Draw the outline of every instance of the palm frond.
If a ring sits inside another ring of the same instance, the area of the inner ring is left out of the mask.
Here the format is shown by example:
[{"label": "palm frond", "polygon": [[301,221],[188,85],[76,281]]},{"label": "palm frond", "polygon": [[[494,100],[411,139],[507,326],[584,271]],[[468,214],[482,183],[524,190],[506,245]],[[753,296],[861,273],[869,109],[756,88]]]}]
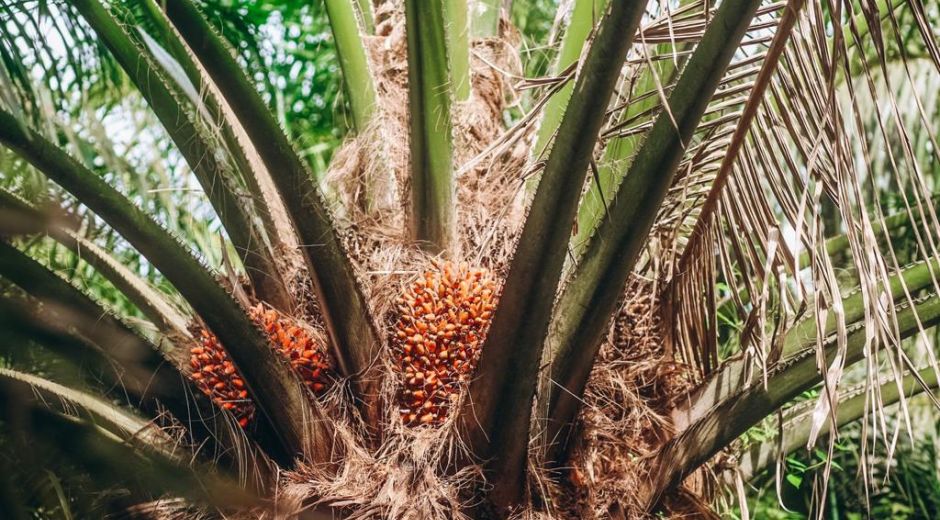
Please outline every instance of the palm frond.
[{"label": "palm frond", "polygon": [[470,19],[468,11],[468,0],[445,0],[444,8],[445,28],[447,40],[447,50],[450,73],[455,99],[458,103],[468,101],[471,95],[470,46]]},{"label": "palm frond", "polygon": [[[68,516],[297,516],[316,502],[356,517],[705,516],[735,487],[742,517],[748,516],[744,476],[828,434],[828,449],[813,450],[812,476],[797,491],[809,512],[838,516],[855,506],[881,512],[888,492],[911,488],[889,479],[914,462],[902,454],[902,427],[915,439],[928,400],[907,397],[923,390],[936,410],[940,314],[940,219],[938,215],[940,67],[936,9],[918,0],[678,0],[667,2],[448,0],[329,0],[316,4],[197,0],[108,1],[0,0],[0,85],[0,336],[1,459],[27,494],[0,477],[0,507]],[[856,444],[857,483],[841,470],[847,440]],[[915,510],[933,511],[938,502],[914,491]],[[837,426],[862,415],[867,419],[836,441]],[[246,487],[275,500],[277,508],[258,501]],[[434,255],[473,265],[440,266]],[[412,203],[388,204],[411,188]],[[328,337],[336,368],[322,351]],[[917,479],[931,457],[916,460]],[[225,267],[224,280],[205,265]],[[849,488],[866,498],[845,500]],[[744,453],[741,468],[728,453]]]},{"label": "palm frond", "polygon": [[[361,132],[369,124],[376,105],[376,93],[371,69],[368,62],[359,20],[364,21],[363,30],[369,31],[371,17],[357,18],[357,7],[352,0],[326,0],[325,5],[335,40],[356,129]],[[359,1],[360,6],[366,4],[360,11],[362,13],[371,13],[368,3]]]},{"label": "palm frond", "polygon": [[444,10],[444,2],[435,0],[428,4],[413,0],[406,2],[406,27],[408,42],[408,64],[411,183],[411,230],[412,238],[433,252],[447,251],[452,246],[456,229],[455,186],[453,159],[452,110],[452,91]]},{"label": "palm frond", "polygon": [[[815,385],[826,380],[826,374],[820,374],[818,368],[817,347],[814,345],[790,357],[767,374],[767,382],[759,381],[746,386],[720,402],[658,451],[652,466],[661,469],[643,495],[645,503],[649,509],[655,506],[662,493],[752,426],[784,404]],[[932,292],[910,304],[904,303],[897,306],[897,334],[892,343],[940,323],[940,304]],[[824,344],[826,361],[831,362],[840,355],[848,366],[863,359],[868,349],[889,347],[893,345],[872,345],[866,327],[854,327],[842,336],[829,337]]]},{"label": "palm frond", "polygon": [[192,168],[233,243],[254,288],[262,298],[281,308],[293,308],[269,239],[253,217],[251,196],[239,193],[232,168],[218,159],[209,137],[193,120],[171,88],[172,81],[166,73],[103,5],[93,0],[72,3],[105,43],[147,101]]},{"label": "palm frond", "polygon": [[[479,377],[471,383],[470,396],[461,413],[462,428],[469,434],[468,443],[481,460],[491,459],[489,464],[495,486],[492,500],[498,507],[506,508],[518,503],[522,495],[533,396],[536,390],[540,359],[565,258],[570,233],[569,228],[577,209],[578,198],[592,155],[596,138],[603,122],[607,103],[614,89],[622,63],[644,11],[644,2],[613,2],[607,11],[588,52],[528,213],[479,362]],[[498,445],[500,456],[492,458]]]},{"label": "palm frond", "polygon": [[472,36],[476,38],[485,38],[497,36],[499,29],[499,25],[502,15],[502,6],[503,2],[500,0],[470,0],[473,4],[471,8],[471,26]]},{"label": "palm frond", "polygon": [[[595,24],[600,18],[606,6],[606,0],[577,0],[572,3],[571,9],[558,52],[552,65],[551,75],[558,77],[563,75],[565,70],[577,62]],[[532,153],[533,157],[539,157],[546,151],[560,124],[574,87],[573,83],[568,82],[560,90],[551,94],[543,110]]]},{"label": "palm frond", "polygon": [[[288,259],[281,262],[281,279],[286,278],[289,273],[282,272],[285,267],[301,261],[295,250],[297,246],[297,237],[289,220],[283,202],[277,194],[270,176],[246,136],[244,130],[212,80],[195,59],[158,5],[152,0],[148,0],[139,4],[145,13],[142,18],[151,24],[159,43],[141,30],[142,40],[156,60],[166,69],[182,68],[185,78],[168,70],[168,77],[164,81],[170,81],[185,92],[195,108],[208,113],[208,127],[205,131],[218,133],[227,153],[231,158],[251,196],[251,203],[266,232],[273,251],[277,254],[288,255]],[[287,303],[282,294],[274,293],[281,297],[267,302],[275,306]],[[294,308],[280,308],[285,312],[293,312]],[[165,44],[169,54],[164,51],[160,44]]]},{"label": "palm frond", "polygon": [[[749,97],[729,99],[712,134],[703,136],[697,153],[686,158],[686,176],[674,186],[660,215],[645,265],[637,271],[667,281],[664,299],[679,307],[664,308],[665,330],[672,334],[668,344],[705,379],[689,404],[705,416],[716,395],[727,396],[722,387],[741,389],[744,379],[760,377],[766,386],[774,383],[765,376],[783,365],[796,344],[821,346],[836,341],[838,355],[818,358],[817,371],[826,374],[813,427],[819,428],[827,414],[834,414],[839,382],[849,365],[851,327],[867,327],[866,351],[880,341],[888,353],[866,360],[863,375],[873,385],[884,368],[878,360],[889,359],[892,377],[900,378],[901,367],[911,368],[897,340],[901,308],[917,301],[918,293],[893,277],[905,263],[921,260],[922,289],[936,286],[935,249],[936,224],[933,196],[926,184],[932,147],[915,151],[909,142],[921,124],[929,129],[919,137],[929,143],[932,123],[922,105],[922,92],[913,88],[911,67],[895,19],[908,9],[898,3],[881,3],[877,9],[859,13],[850,3],[839,3],[832,12],[815,3],[795,17],[788,11],[780,21],[794,24],[787,39],[775,37],[784,26],[778,26],[758,77],[748,87]],[[729,333],[718,317],[720,312],[737,320],[735,359],[719,364],[728,351],[719,352],[719,334]],[[858,286],[854,297],[844,301],[846,281]],[[894,51],[897,68],[908,72],[891,76],[889,62]],[[881,182],[898,189],[897,195],[885,197]],[[765,73],[768,57],[777,61],[774,74]],[[875,45],[863,45],[862,32],[875,39]],[[909,239],[901,241],[897,230],[904,229]],[[884,213],[901,209],[901,214],[885,218]],[[884,117],[877,105],[892,107]],[[898,108],[902,98],[910,105],[905,111]],[[688,423],[676,416],[680,430]],[[762,98],[753,86],[766,91]]]},{"label": "palm frond", "polygon": [[213,79],[232,108],[267,168],[297,230],[309,274],[313,280],[318,302],[331,338],[333,352],[342,374],[353,379],[356,393],[365,404],[365,415],[375,419],[381,415],[377,403],[379,376],[375,370],[375,361],[381,341],[352,266],[341,243],[336,227],[308,169],[297,154],[263,101],[249,82],[225,45],[194,6],[186,0],[174,0],[165,3],[165,11]]},{"label": "palm frond", "polygon": [[[812,409],[808,410],[804,407],[799,413],[789,412],[778,429],[778,437],[752,446],[744,451],[738,458],[740,475],[743,480],[748,481],[780,460],[802,448],[808,448],[807,444],[811,437],[812,425]],[[905,398],[909,399],[923,392],[935,391],[938,386],[937,372],[931,367],[920,369],[916,374],[907,372],[900,382],[890,379],[874,391],[883,407],[890,407]],[[870,398],[867,382],[841,391],[838,399],[839,405],[833,429],[840,429],[846,425],[864,418],[870,411],[867,404]],[[829,429],[829,417],[823,427]]]},{"label": "palm frond", "polygon": [[[735,136],[729,141],[722,133],[708,145],[718,152],[711,160],[691,165],[696,185],[709,187],[710,191],[688,190],[674,215],[676,235],[673,250],[681,252],[675,265],[669,268],[676,273],[672,283],[680,295],[702,294],[701,287],[714,281],[712,258],[718,257],[723,280],[740,280],[749,287],[750,305],[760,300],[760,289],[737,273],[757,273],[756,279],[763,278],[770,229],[776,228],[778,258],[771,262],[784,268],[789,276],[799,278],[795,256],[809,259],[811,254],[825,243],[816,201],[826,200],[838,205],[845,221],[860,223],[847,226],[843,241],[861,256],[854,267],[860,273],[877,273],[884,278],[886,266],[890,269],[890,257],[883,257],[873,239],[884,226],[880,217],[864,209],[867,203],[857,189],[841,194],[833,192],[849,175],[848,155],[878,144],[877,135],[865,136],[856,129],[860,114],[855,107],[845,120],[833,117],[833,105],[857,105],[859,98],[852,94],[836,94],[837,89],[846,89],[835,83],[839,65],[820,62],[830,51],[813,47],[820,43],[812,27],[821,22],[821,13],[805,13],[799,17],[792,37],[775,44],[778,52],[785,45],[778,73],[761,81],[770,90],[766,99],[753,98],[747,104],[747,118],[738,120]],[[686,358],[715,366],[713,311],[704,297],[683,298],[683,307],[677,314],[675,343],[686,346],[696,337],[704,347],[701,352],[689,351]],[[812,283],[834,291],[833,276],[826,273],[823,251],[811,255],[820,262]],[[761,237],[758,249],[729,239],[725,251],[716,252],[715,246],[731,235]],[[788,305],[797,310],[812,290],[802,282]],[[852,40],[829,43],[843,46],[841,61],[858,51]],[[733,231],[722,230],[720,224],[710,224],[719,212]],[[809,169],[810,175],[793,175],[800,164]],[[873,265],[867,265],[867,251],[877,252]],[[931,196],[922,191],[916,197],[923,205]],[[785,217],[783,227],[776,220],[777,206]],[[797,87],[812,95],[794,96]],[[783,240],[783,236],[796,232],[798,238]],[[772,195],[765,199],[763,186],[768,186]],[[821,135],[837,144],[833,146],[824,144]],[[746,124],[749,117],[756,117],[757,124]],[[711,370],[710,366],[700,365],[703,374]],[[789,250],[806,248],[799,256]],[[928,217],[931,211],[925,205],[922,209]],[[714,157],[723,161],[716,169]],[[821,187],[812,186],[818,177]],[[874,179],[877,175],[872,171],[867,177]],[[930,218],[923,225],[932,228]]]},{"label": "palm frond", "polygon": [[312,413],[303,386],[270,348],[266,339],[243,310],[194,255],[176,239],[103,180],[36,133],[23,128],[10,114],[0,111],[0,141],[20,155],[103,218],[141,252],[178,290],[221,341],[244,376],[250,391],[265,416],[276,425],[274,429],[290,453],[307,453],[320,460],[329,459],[329,436],[322,430],[327,426],[321,421],[308,421],[308,414]]},{"label": "palm frond", "polygon": [[84,237],[69,225],[63,208],[46,207],[45,211],[41,211],[22,199],[4,189],[0,189],[0,214],[3,218],[3,227],[0,234],[8,236],[45,232],[90,264],[127,297],[150,319],[163,334],[184,338],[188,336],[187,325],[189,319],[171,302],[147,281],[143,279],[92,241]]},{"label": "palm frond", "polygon": [[[751,358],[740,357],[726,362],[711,376],[694,390],[687,400],[672,412],[677,429],[681,431],[690,424],[702,418],[712,408],[744,387],[753,370]],[[779,359],[784,364],[788,358],[815,346],[819,338],[829,338],[837,335],[841,326],[840,317],[827,314],[825,322],[817,322],[813,316],[808,316],[791,327],[779,343]],[[913,299],[914,295],[935,287],[934,273],[940,266],[935,260],[930,262],[922,262],[909,266],[900,274],[891,276],[886,283],[885,297],[891,301],[900,302]],[[842,302],[843,313],[841,317],[846,328],[857,328],[865,324],[868,318],[864,293],[857,289],[853,293],[845,296]]]},{"label": "palm frond", "polygon": [[185,497],[198,503],[227,508],[264,506],[257,497],[223,476],[199,472],[190,467],[184,455],[174,448],[162,434],[147,422],[118,411],[93,397],[36,377],[6,369],[0,369],[0,393],[5,404],[0,410],[6,427],[15,429],[16,440],[25,454],[34,451],[38,442],[43,448],[53,450],[59,457],[73,461],[86,468],[94,475],[108,479],[113,485],[134,486],[154,498],[166,492]]},{"label": "palm frond", "polygon": [[2,328],[26,338],[37,340],[103,382],[108,390],[121,400],[155,417],[160,417],[165,409],[186,427],[195,442],[219,443],[214,448],[219,452],[232,449],[231,440],[218,435],[218,424],[224,421],[221,412],[190,384],[179,368],[180,358],[177,344],[158,348],[80,291],[9,244],[0,240],[0,275],[15,283],[36,300],[31,301],[11,296],[0,299],[0,304],[5,310]]},{"label": "palm frond", "polygon": [[624,290],[626,282],[635,265],[688,144],[706,109],[711,95],[717,87],[760,4],[754,1],[728,2],[722,4],[671,93],[668,109],[661,113],[626,175],[608,212],[559,298],[555,323],[550,340],[552,356],[549,414],[545,440],[558,450],[566,444],[563,433],[574,418],[600,343]]},{"label": "palm frond", "polygon": [[18,386],[29,388],[35,396],[35,400],[43,403],[51,410],[92,421],[95,425],[113,436],[133,439],[133,443],[178,460],[186,455],[180,451],[169,434],[150,421],[114,407],[111,403],[87,393],[79,391],[37,376],[5,368],[0,368],[0,378],[7,389]]}]

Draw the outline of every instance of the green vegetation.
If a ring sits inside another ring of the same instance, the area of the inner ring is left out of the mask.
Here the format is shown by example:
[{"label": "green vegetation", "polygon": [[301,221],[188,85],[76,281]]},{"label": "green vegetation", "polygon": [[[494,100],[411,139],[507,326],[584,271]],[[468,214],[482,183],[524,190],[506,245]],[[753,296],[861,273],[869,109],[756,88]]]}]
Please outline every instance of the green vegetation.
[{"label": "green vegetation", "polygon": [[0,514],[7,518],[424,518],[594,517],[933,518],[940,515],[939,335],[940,313],[940,10],[917,0],[842,0],[625,2],[600,0],[335,0],[260,2],[241,0],[0,0]]}]

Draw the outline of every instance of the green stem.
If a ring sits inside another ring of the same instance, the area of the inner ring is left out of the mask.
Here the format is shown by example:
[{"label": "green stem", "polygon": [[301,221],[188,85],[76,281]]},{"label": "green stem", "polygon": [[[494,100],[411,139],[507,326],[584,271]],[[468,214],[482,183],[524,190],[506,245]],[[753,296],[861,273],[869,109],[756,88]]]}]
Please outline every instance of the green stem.
[{"label": "green stem", "polygon": [[490,38],[498,35],[502,0],[466,0],[472,3],[471,8],[471,29],[473,38]]},{"label": "green stem", "polygon": [[453,144],[451,106],[452,97],[445,31],[444,0],[406,0],[406,27],[408,43],[408,67],[410,122],[411,178],[411,196],[412,202],[411,229],[412,237],[428,250],[435,252],[446,251],[453,243],[455,220],[455,185],[453,167]]},{"label": "green stem", "polygon": [[376,92],[356,14],[355,0],[324,0],[338,54],[356,130],[362,132],[370,122],[376,107]]},{"label": "green stem", "polygon": [[133,437],[135,443],[177,459],[181,456],[174,453],[175,444],[170,436],[150,420],[139,417],[96,396],[34,375],[6,368],[0,368],[0,384],[8,390],[12,387],[20,391],[25,390],[35,393],[33,398],[60,413],[69,413],[74,416],[86,418],[113,435]]},{"label": "green stem", "polygon": [[[805,349],[785,362],[781,363],[769,374],[766,386],[761,380],[721,401],[700,419],[660,449],[648,466],[652,468],[650,485],[640,493],[641,502],[650,510],[656,506],[662,494],[750,428],[802,393],[823,380],[818,367],[820,360],[816,347]],[[898,339],[904,339],[940,323],[940,300],[934,292],[910,307],[899,311],[896,317]],[[863,324],[848,333],[844,366],[850,366],[864,357],[864,346],[868,341],[866,328]],[[836,355],[836,340],[830,339],[823,348],[827,365]]]},{"label": "green stem", "polygon": [[[107,480],[109,484],[125,488],[129,485],[139,486],[150,496],[168,494],[185,497],[194,502],[226,509],[237,508],[267,507],[255,496],[233,481],[213,473],[206,467],[192,467],[190,461],[171,449],[156,443],[147,443],[137,437],[138,430],[125,432],[120,430],[142,426],[144,432],[150,427],[129,416],[118,416],[117,410],[105,411],[105,402],[97,406],[91,398],[34,377],[4,369],[0,373],[0,401],[6,404],[0,408],[0,418],[6,426],[4,434],[25,453],[42,450],[52,457],[73,463],[93,477]],[[73,403],[68,407],[62,406],[64,414],[49,410],[49,405],[62,401]],[[71,415],[80,410],[81,420]],[[102,428],[102,420],[109,428]],[[121,433],[110,433],[112,428]]]},{"label": "green stem", "polygon": [[[612,196],[616,191],[627,171],[627,164],[643,141],[642,134],[625,137],[613,137],[606,142],[603,155],[598,165],[596,178],[592,179],[579,207],[576,231],[571,240],[572,253],[575,258],[579,258],[605,215]],[[668,59],[647,63],[642,70],[639,77],[632,86],[631,91],[635,96],[643,96],[671,83],[680,66],[676,60]],[[648,112],[652,114],[653,109],[659,105],[661,99],[660,95],[649,95],[636,100],[629,99],[620,116],[620,121],[629,121]],[[668,52],[676,47],[681,51],[689,44],[678,43],[654,46],[656,54]],[[680,0],[680,7],[688,4],[690,0]]]},{"label": "green stem", "polygon": [[0,322],[5,330],[18,332],[40,341],[54,351],[90,370],[113,388],[122,389],[117,395],[126,395],[131,406],[139,407],[155,418],[168,409],[199,439],[212,439],[213,434],[211,417],[219,411],[190,384],[188,388],[181,383],[187,380],[177,367],[159,354],[158,349],[82,292],[5,241],[0,240],[0,274],[37,299],[41,305],[35,305],[23,299],[11,298],[2,300],[3,318]]},{"label": "green stem", "polygon": [[[709,410],[741,389],[745,384],[749,361],[742,358],[736,358],[727,362],[706,381],[690,394],[688,398],[681,400],[684,404],[672,412],[673,423],[680,431],[690,424],[699,420],[707,414]],[[908,295],[934,286],[934,276],[940,269],[940,262],[934,260],[916,264],[889,278],[886,285],[887,295],[894,301],[903,301]],[[819,323],[812,317],[794,325],[783,341],[782,358],[785,362],[787,358],[816,345]],[[843,321],[849,325],[857,323],[865,318],[865,301],[861,292],[857,291],[843,299]],[[835,334],[838,327],[838,318],[830,312],[823,332],[824,338]]]},{"label": "green stem", "polygon": [[[580,58],[584,46],[596,22],[602,16],[608,0],[575,0],[572,9],[568,26],[566,27],[556,59],[552,67],[552,74],[556,76],[560,75]],[[533,157],[540,157],[545,151],[558,129],[574,87],[574,82],[569,81],[566,85],[553,95],[545,105],[532,152]],[[536,187],[533,182],[532,189]]]},{"label": "green stem", "polygon": [[639,254],[645,244],[654,219],[664,199],[688,143],[696,129],[714,93],[760,4],[759,0],[726,0],[721,5],[685,68],[669,98],[669,109],[660,114],[631,165],[609,207],[609,211],[560,297],[555,314],[555,326],[549,339],[553,351],[550,378],[559,389],[552,388],[549,397],[549,415],[544,438],[549,447],[549,461],[562,460],[567,444],[567,432],[580,407],[580,400],[602,339]]},{"label": "green stem", "polygon": [[505,510],[519,503],[523,494],[532,403],[539,371],[539,363],[566,254],[571,224],[576,213],[578,200],[601,126],[623,62],[646,7],[643,1],[611,2],[588,53],[541,178],[513,258],[500,300],[485,342],[475,378],[471,384],[470,395],[459,419],[471,451],[486,463],[488,482],[494,486],[489,498],[497,510]]},{"label": "green stem", "polygon": [[[740,473],[746,482],[763,471],[781,456],[786,456],[806,446],[811,434],[812,421],[810,416],[812,412],[807,412],[786,418],[782,431],[782,438],[778,436],[755,444],[738,458]],[[918,371],[917,376],[909,374],[899,382],[892,380],[881,385],[877,392],[880,407],[888,407],[900,401],[902,396],[910,398],[927,390],[932,390],[938,387],[937,371],[930,367]],[[870,396],[865,389],[866,384],[841,393],[835,400],[838,404],[836,412],[836,430],[862,418],[866,411],[866,398]],[[831,420],[827,417],[821,431],[825,432]]]},{"label": "green stem", "polygon": [[[885,217],[883,226],[875,222],[873,232],[876,239],[883,240],[886,233],[891,238],[899,236],[898,230],[911,226],[918,226],[922,224],[923,218],[921,214],[915,211],[913,215],[906,212],[901,212]],[[826,240],[825,245],[826,254],[832,256],[850,254],[848,234],[841,234]],[[804,250],[799,257],[799,269],[804,269],[810,265],[810,251]],[[940,197],[934,197],[932,202],[935,208],[940,208]]]},{"label": "green stem", "polygon": [[[295,231],[288,218],[286,209],[273,187],[270,175],[255,157],[255,153],[245,137],[243,129],[219,93],[217,87],[194,59],[191,53],[154,0],[145,0],[142,4],[152,25],[156,28],[156,34],[160,43],[167,45],[176,62],[184,71],[191,87],[190,91],[198,97],[192,103],[207,110],[213,124],[218,126],[224,145],[252,198],[252,204],[255,208],[270,240],[282,251],[297,246]],[[180,86],[185,79],[181,78],[173,82],[173,86],[184,94],[187,89]],[[145,40],[148,48],[159,43]],[[277,308],[285,312],[293,312],[292,308]],[[267,301],[277,307],[278,301]]]},{"label": "green stem", "polygon": [[445,28],[447,39],[447,48],[453,88],[456,101],[460,102],[469,100],[471,89],[470,53],[469,31],[468,0],[445,0],[444,7]]},{"label": "green stem", "polygon": [[374,11],[373,13],[371,0],[357,0],[357,12],[361,19],[364,33],[370,35],[375,33]]},{"label": "green stem", "polygon": [[[173,305],[164,295],[101,248],[85,238],[58,219],[47,215],[8,191],[0,188],[0,211],[4,214],[5,224],[16,220],[25,226],[19,233],[29,234],[44,232],[92,266],[146,315],[162,333],[184,338],[189,336],[187,329],[188,318]],[[55,208],[52,213],[65,211],[60,208]],[[8,232],[4,229],[0,229],[0,234]]]},{"label": "green stem", "polygon": [[[365,46],[363,35],[374,32],[371,9],[368,0],[358,0],[358,9],[353,0],[325,0],[326,8],[337,49],[355,129],[359,133],[364,132],[373,119],[374,114],[377,109],[377,93]],[[361,200],[364,211],[371,212],[381,207],[384,196],[381,191],[386,190],[393,177],[393,173],[386,172],[375,175],[365,175],[360,180],[363,196]],[[384,143],[372,143],[376,153],[384,154],[388,151]],[[368,14],[368,18],[364,16],[359,17],[363,23],[368,22],[368,26],[361,30],[357,22],[356,12]]]}]

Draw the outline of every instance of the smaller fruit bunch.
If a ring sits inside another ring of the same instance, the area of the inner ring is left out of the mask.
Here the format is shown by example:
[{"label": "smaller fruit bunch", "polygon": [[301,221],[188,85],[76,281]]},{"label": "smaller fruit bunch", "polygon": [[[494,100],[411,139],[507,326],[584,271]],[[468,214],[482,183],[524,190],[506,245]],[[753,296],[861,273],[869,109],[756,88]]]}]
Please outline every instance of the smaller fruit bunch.
[{"label": "smaller fruit bunch", "polygon": [[392,322],[391,346],[394,362],[401,380],[401,386],[397,397],[402,421],[409,426],[442,424],[447,418],[449,410],[469,381],[479,359],[483,342],[490,324],[497,300],[496,284],[490,272],[482,268],[471,268],[464,264],[443,263],[428,271],[406,288],[398,299]]},{"label": "smaller fruit bunch", "polygon": [[[259,303],[249,309],[250,318],[265,332],[272,347],[286,359],[310,391],[319,396],[327,389],[334,376],[330,360],[323,346],[306,327],[297,321]],[[196,327],[194,332],[199,344],[191,349],[190,365],[192,369],[191,378],[195,381],[198,388],[220,406],[233,414],[242,427],[246,427],[254,416],[255,406],[249,395],[244,381],[216,336],[203,327]]]}]

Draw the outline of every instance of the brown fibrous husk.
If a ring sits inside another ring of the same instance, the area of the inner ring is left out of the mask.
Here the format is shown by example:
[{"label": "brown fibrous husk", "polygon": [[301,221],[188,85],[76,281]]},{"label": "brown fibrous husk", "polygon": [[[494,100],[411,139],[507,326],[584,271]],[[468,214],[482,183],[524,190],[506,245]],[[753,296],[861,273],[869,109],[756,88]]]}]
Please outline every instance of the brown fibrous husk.
[{"label": "brown fibrous husk", "polygon": [[[585,392],[582,410],[572,443],[570,458],[560,479],[544,477],[553,503],[558,505],[560,518],[644,518],[647,514],[636,493],[647,484],[652,454],[674,435],[669,413],[678,399],[691,389],[690,369],[664,350],[658,301],[654,285],[635,276],[629,283],[607,337],[601,347]],[[672,517],[707,517],[710,513],[702,494],[701,474],[695,474],[685,481],[683,489],[665,498],[661,508]]]}]

